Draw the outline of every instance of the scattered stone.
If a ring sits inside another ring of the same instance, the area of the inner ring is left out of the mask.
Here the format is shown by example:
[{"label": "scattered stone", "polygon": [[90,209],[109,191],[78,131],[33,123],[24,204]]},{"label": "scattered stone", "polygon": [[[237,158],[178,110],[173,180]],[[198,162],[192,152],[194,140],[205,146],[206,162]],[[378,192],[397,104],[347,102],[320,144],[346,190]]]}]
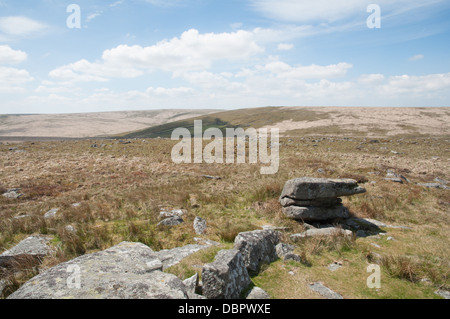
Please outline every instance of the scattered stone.
[{"label": "scattered stone", "polygon": [[339,235],[348,236],[352,236],[353,232],[349,230],[345,230],[340,228],[334,227],[329,227],[327,228],[315,229],[311,229],[299,234],[295,234],[290,236],[290,239],[295,242],[304,239],[311,237],[332,236]]},{"label": "scattered stone", "polygon": [[[81,256],[68,262],[62,263],[43,272],[26,283],[8,298],[11,299],[135,299],[188,299],[187,289],[181,280],[174,275],[149,268],[148,264],[158,259],[155,253],[148,247],[140,243],[133,243],[123,242],[123,243],[101,252]],[[80,272],[80,282],[70,281],[71,276],[77,268]]]},{"label": "scattered stone", "polygon": [[240,298],[242,293],[251,283],[242,255],[237,249],[233,249],[229,250],[222,250],[217,254],[214,262],[204,266],[202,271],[203,295],[209,299],[236,299]]},{"label": "scattered stone", "polygon": [[170,217],[165,219],[156,225],[159,226],[168,226],[170,227],[179,225],[183,223],[184,221],[181,217],[177,216],[173,217]]},{"label": "scattered stone", "polygon": [[436,294],[444,298],[445,299],[450,299],[450,292],[445,290],[440,289],[436,291],[435,290],[435,294]]},{"label": "scattered stone", "polygon": [[42,257],[47,255],[51,252],[51,248],[48,244],[52,237],[49,237],[40,235],[38,236],[31,236],[25,239],[20,242],[15,246],[8,250],[2,253],[0,256],[7,256],[28,255],[40,256]]},{"label": "scattered stone", "polygon": [[301,256],[297,254],[289,253],[284,256],[284,261],[293,261],[301,263],[303,262],[303,260]]},{"label": "scattered stone", "polygon": [[250,292],[247,297],[246,299],[255,300],[265,300],[270,299],[270,297],[267,292],[262,289],[258,287],[254,287]]},{"label": "scattered stone", "polygon": [[257,230],[253,231],[240,233],[235,239],[234,246],[235,249],[239,250],[242,255],[245,265],[249,273],[257,273],[259,270],[262,263],[269,263],[274,261],[278,258],[276,250],[276,246],[280,240],[278,232],[271,230]]},{"label": "scattered stone", "polygon": [[328,266],[328,269],[333,272],[336,271],[342,267],[342,263],[340,262],[334,261],[336,262],[334,262]]},{"label": "scattered stone", "polygon": [[379,249],[381,248],[381,246],[375,243],[371,243],[372,246]]},{"label": "scattered stone", "polygon": [[77,208],[81,206],[81,203],[74,203],[73,202],[72,207]]},{"label": "scattered stone", "polygon": [[309,288],[313,291],[319,293],[319,294],[327,299],[343,299],[343,297],[339,294],[335,292],[329,288],[325,286],[320,282],[310,283]]},{"label": "scattered stone", "polygon": [[187,257],[201,250],[211,247],[210,245],[188,245],[167,250],[162,250],[156,253],[155,253],[159,259],[163,264],[163,270],[164,270],[177,264]]},{"label": "scattered stone", "polygon": [[437,183],[418,183],[418,185],[423,187],[430,188],[443,189],[447,190],[450,189],[450,187],[448,186]]},{"label": "scattered stone", "polygon": [[159,217],[162,218],[179,217],[181,217],[185,215],[186,213],[186,211],[179,209],[174,209],[176,210],[168,211],[161,211]]},{"label": "scattered stone", "polygon": [[446,185],[449,183],[447,180],[442,179],[438,177],[437,177],[433,180],[436,182],[441,184]]},{"label": "scattered stone", "polygon": [[75,227],[71,225],[67,225],[65,228],[65,231],[71,233],[76,233],[76,229]]},{"label": "scattered stone", "polygon": [[304,228],[308,230],[311,229],[316,229],[316,227],[307,223],[303,222],[305,223],[302,224]]},{"label": "scattered stone", "polygon": [[194,221],[194,222],[193,226],[196,234],[200,235],[204,234],[206,230],[207,224],[206,220],[199,217],[196,217]]},{"label": "scattered stone", "polygon": [[294,246],[289,244],[283,243],[278,243],[280,244],[276,245],[276,253],[278,257],[278,258],[282,259],[283,258],[288,254],[294,251]]},{"label": "scattered stone", "polygon": [[222,179],[220,178],[222,177],[213,176],[205,175],[201,175],[201,177],[203,177],[207,179],[218,180]]},{"label": "scattered stone", "polygon": [[296,275],[295,274],[293,271],[289,271],[288,274],[292,276]]},{"label": "scattered stone", "polygon": [[55,218],[57,214],[60,209],[58,208],[54,208],[56,209],[52,209],[46,213],[45,212],[44,218],[46,219],[50,219]]},{"label": "scattered stone", "polygon": [[403,180],[400,178],[384,178],[384,180],[398,183],[403,184]]},{"label": "scattered stone", "polygon": [[19,192],[21,190],[19,189],[10,189],[5,193],[1,195],[4,197],[10,199],[17,199],[22,196],[24,195]]},{"label": "scattered stone", "polygon": [[389,241],[394,241],[394,238],[390,236],[389,237],[388,236],[386,240]]}]

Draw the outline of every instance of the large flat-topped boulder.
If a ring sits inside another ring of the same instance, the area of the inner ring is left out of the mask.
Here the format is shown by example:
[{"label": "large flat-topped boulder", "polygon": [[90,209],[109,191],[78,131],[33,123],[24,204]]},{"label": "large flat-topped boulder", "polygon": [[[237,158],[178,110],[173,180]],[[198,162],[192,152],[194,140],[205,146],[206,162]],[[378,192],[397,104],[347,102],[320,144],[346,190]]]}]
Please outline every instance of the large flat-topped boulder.
[{"label": "large flat-topped boulder", "polygon": [[185,299],[189,297],[186,288],[180,279],[174,275],[162,272],[162,264],[153,250],[142,243],[134,243],[125,242],[101,252],[85,255],[53,267],[30,280],[8,298],[13,299]]},{"label": "large flat-topped boulder", "polygon": [[280,198],[282,199],[286,197],[298,200],[303,200],[303,201],[319,199],[326,199],[335,198],[343,196],[349,196],[367,192],[364,188],[358,186],[357,181],[350,179],[329,179],[319,178],[301,177],[303,178],[298,178],[287,181],[284,187]]}]

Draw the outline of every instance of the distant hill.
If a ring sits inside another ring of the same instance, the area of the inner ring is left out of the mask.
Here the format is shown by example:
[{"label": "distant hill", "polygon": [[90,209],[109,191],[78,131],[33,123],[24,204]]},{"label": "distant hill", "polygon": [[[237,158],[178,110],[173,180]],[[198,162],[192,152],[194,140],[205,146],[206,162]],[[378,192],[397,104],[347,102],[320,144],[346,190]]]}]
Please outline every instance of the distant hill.
[{"label": "distant hill", "polygon": [[241,127],[245,128],[278,127],[283,136],[322,135],[375,136],[397,136],[408,135],[419,136],[423,135],[440,136],[450,134],[450,108],[446,107],[438,108],[404,108],[332,107],[266,107],[262,108],[245,109],[213,113],[155,126],[141,130],[116,135],[121,138],[170,138],[174,129],[182,127],[189,129],[193,135],[194,120],[203,120],[203,131],[214,126],[220,129]]},{"label": "distant hill", "polygon": [[157,125],[163,124],[216,112],[218,110],[153,110],[149,111],[135,111],[113,112],[91,113],[67,114],[0,115],[0,140],[14,140],[14,137],[22,137],[34,140],[45,137],[45,139],[60,138],[81,138],[113,135],[129,131],[134,131]]}]

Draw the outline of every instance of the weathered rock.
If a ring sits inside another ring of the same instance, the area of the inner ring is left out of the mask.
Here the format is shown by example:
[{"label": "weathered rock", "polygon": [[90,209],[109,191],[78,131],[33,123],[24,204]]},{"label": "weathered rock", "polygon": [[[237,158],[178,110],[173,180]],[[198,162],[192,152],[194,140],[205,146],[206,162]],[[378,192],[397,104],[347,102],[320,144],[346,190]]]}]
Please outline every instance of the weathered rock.
[{"label": "weathered rock", "polygon": [[342,267],[342,263],[340,262],[334,262],[328,266],[328,269],[333,272],[336,271]]},{"label": "weathered rock", "polygon": [[323,221],[340,218],[346,218],[350,217],[348,209],[344,205],[340,205],[333,207],[309,207],[291,206],[282,208],[283,213],[289,218],[296,220],[303,221]]},{"label": "weathered rock", "polygon": [[339,294],[333,291],[329,288],[325,286],[320,282],[316,282],[309,285],[309,287],[311,290],[316,292],[327,299],[343,299],[343,297]]},{"label": "weathered rock", "polygon": [[423,187],[430,188],[443,189],[447,190],[450,189],[450,187],[448,186],[437,183],[418,183],[418,185]]},{"label": "weathered rock", "polygon": [[188,292],[193,293],[195,294],[199,285],[199,276],[197,272],[196,274],[189,278],[184,280],[183,283],[185,286]]},{"label": "weathered rock", "polygon": [[161,260],[164,270],[177,264],[187,257],[201,250],[211,247],[211,245],[188,245],[167,250],[162,250],[156,253],[157,257]]},{"label": "weathered rock", "polygon": [[283,207],[294,206],[300,206],[307,207],[311,206],[322,207],[330,207],[338,205],[342,203],[342,199],[338,198],[328,198],[316,200],[298,200],[287,197],[280,199],[280,203]]},{"label": "weathered rock", "polygon": [[292,241],[296,241],[304,239],[310,237],[333,236],[339,235],[348,236],[352,236],[353,232],[349,230],[345,230],[340,228],[330,227],[326,228],[316,229],[311,229],[299,234],[295,234],[290,236],[290,237]]},{"label": "weathered rock", "polygon": [[288,254],[294,251],[294,246],[289,244],[283,243],[278,243],[280,244],[276,245],[276,252],[279,259],[283,258]]},{"label": "weathered rock", "polygon": [[15,246],[8,250],[2,253],[0,256],[7,256],[26,255],[45,256],[51,252],[51,248],[48,244],[52,237],[44,236],[30,236],[20,242]]},{"label": "weathered rock", "polygon": [[[184,299],[188,298],[186,288],[181,280],[174,275],[155,270],[153,264],[158,259],[156,254],[148,247],[139,243],[124,242],[116,246],[101,252],[82,256],[70,261],[55,266],[33,278],[8,297],[12,299]],[[79,269],[79,282],[75,279]]]},{"label": "weathered rock", "polygon": [[157,226],[167,226],[171,227],[172,226],[176,226],[182,224],[184,221],[181,217],[177,216],[173,217],[170,217],[163,220],[159,223],[158,222]]},{"label": "weathered rock", "polygon": [[358,186],[357,181],[350,179],[334,179],[314,178],[305,177],[301,178],[298,178],[287,181],[284,187],[280,199],[287,197],[299,200],[309,200],[333,198],[358,194],[366,192],[364,188]]},{"label": "weathered rock", "polygon": [[238,249],[232,249],[230,250],[221,250],[217,255],[214,262],[204,266],[202,271],[203,295],[209,299],[236,299],[240,298],[243,291],[250,285],[251,281],[244,263],[244,259]]},{"label": "weathered rock", "polygon": [[198,217],[196,217],[194,221],[194,222],[193,226],[196,233],[196,234],[201,235],[206,231],[207,224],[205,219]]},{"label": "weathered rock", "polygon": [[270,299],[270,297],[267,292],[262,289],[258,287],[254,287],[250,292],[247,297],[246,299],[255,300],[265,300]]},{"label": "weathered rock", "polygon": [[284,256],[284,261],[293,261],[302,263],[301,262],[303,261],[301,256],[296,254],[290,253],[289,253]]},{"label": "weathered rock", "polygon": [[161,211],[159,217],[162,218],[180,217],[184,216],[186,213],[186,211],[179,209],[174,209],[176,210],[168,211]]},{"label": "weathered rock", "polygon": [[278,232],[271,230],[257,230],[253,231],[240,233],[235,239],[234,248],[240,251],[243,257],[245,265],[249,273],[256,273],[259,271],[260,267],[263,262],[268,263],[275,261],[278,258],[276,250],[276,246],[280,240]]},{"label": "weathered rock", "polygon": [[436,291],[435,290],[435,294],[440,296],[445,299],[450,299],[450,292],[445,290],[440,289]]},{"label": "weathered rock", "polygon": [[59,208],[54,208],[56,209],[51,209],[51,210],[44,214],[44,218],[46,219],[50,219],[55,218],[59,210]]},{"label": "weathered rock", "polygon": [[7,192],[1,195],[4,197],[10,199],[17,199],[23,195],[24,194],[21,194],[19,189],[9,189],[11,190],[7,190]]}]

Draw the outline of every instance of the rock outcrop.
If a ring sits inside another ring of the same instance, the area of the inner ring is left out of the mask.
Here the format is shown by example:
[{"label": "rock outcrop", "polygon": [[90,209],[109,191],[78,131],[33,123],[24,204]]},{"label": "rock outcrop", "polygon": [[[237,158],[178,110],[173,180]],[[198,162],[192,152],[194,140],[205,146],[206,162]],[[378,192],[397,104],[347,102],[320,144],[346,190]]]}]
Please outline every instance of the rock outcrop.
[{"label": "rock outcrop", "polygon": [[161,271],[162,265],[155,252],[145,245],[138,243],[123,242],[123,243],[101,252],[85,255],[58,265],[38,275],[26,283],[8,298],[13,299],[185,299],[189,297],[186,287],[178,277]]},{"label": "rock outcrop", "polygon": [[342,205],[342,200],[338,197],[345,196],[349,196],[363,193],[367,190],[358,186],[357,181],[350,179],[335,179],[313,178],[303,177],[305,178],[298,178],[287,181],[280,197],[280,202],[283,207],[283,213],[288,217],[295,220],[306,221],[322,221],[340,218],[348,218],[349,214],[348,209]]},{"label": "rock outcrop", "polygon": [[222,250],[217,254],[214,262],[204,266],[202,272],[203,291],[203,296],[209,299],[236,299],[240,298],[243,292],[251,283],[251,281],[244,263],[244,259],[238,249],[232,249],[230,250]]},{"label": "rock outcrop", "polygon": [[280,241],[280,237],[278,232],[273,230],[256,230],[254,231],[240,233],[235,239],[234,246],[235,249],[239,250],[243,257],[245,266],[250,274],[253,274],[258,272],[262,263],[270,263],[274,261],[278,258],[277,254],[276,247]]}]

